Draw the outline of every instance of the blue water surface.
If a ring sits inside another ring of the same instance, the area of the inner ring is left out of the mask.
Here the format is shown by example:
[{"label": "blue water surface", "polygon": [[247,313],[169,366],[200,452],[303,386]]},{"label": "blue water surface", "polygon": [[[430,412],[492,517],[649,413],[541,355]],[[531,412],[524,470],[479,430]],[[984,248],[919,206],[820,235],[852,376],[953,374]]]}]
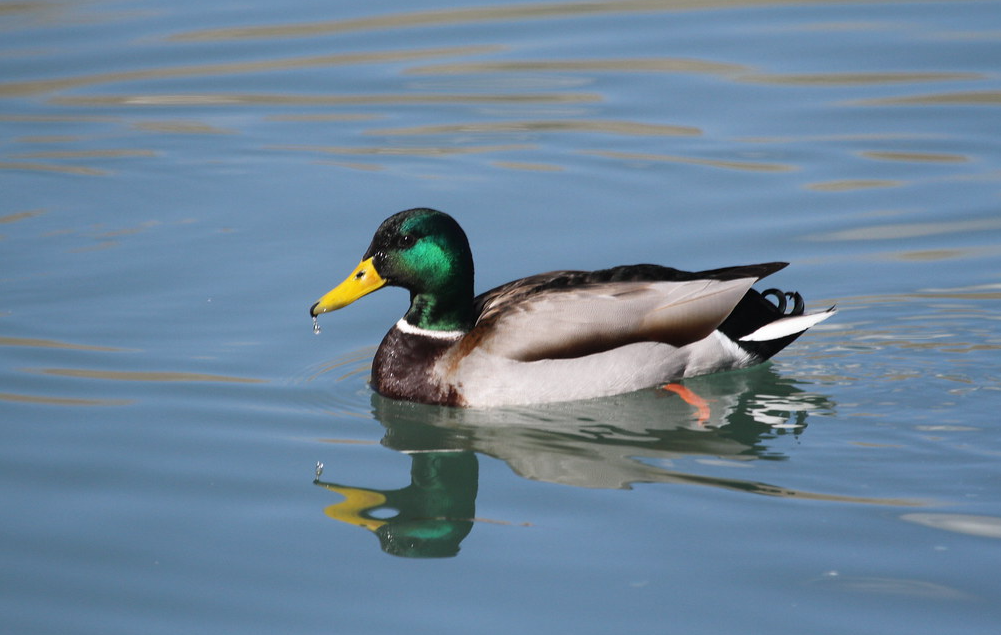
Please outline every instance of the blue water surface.
[{"label": "blue water surface", "polygon": [[[629,1],[600,2],[189,2],[0,2],[0,499],[0,630],[6,633],[641,633],[994,633],[1001,618],[1001,437],[999,433],[1001,316],[1001,2]],[[792,263],[767,284],[800,291],[814,310],[836,304],[839,312],[763,367],[685,381],[707,411],[659,388],[588,402],[470,412],[394,402],[372,394],[366,376],[375,345],[406,309],[407,293],[390,288],[323,319],[315,336],[306,310],[353,269],[383,217],[414,205],[441,208],[463,223],[476,257],[478,291],[539,271],[652,262],[693,270],[778,260]]]}]

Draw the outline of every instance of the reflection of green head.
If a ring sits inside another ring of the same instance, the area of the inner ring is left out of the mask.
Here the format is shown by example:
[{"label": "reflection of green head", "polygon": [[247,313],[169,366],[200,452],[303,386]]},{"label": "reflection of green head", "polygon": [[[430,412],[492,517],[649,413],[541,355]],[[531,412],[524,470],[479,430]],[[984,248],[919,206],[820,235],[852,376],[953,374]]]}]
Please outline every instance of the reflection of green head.
[{"label": "reflection of green head", "polygon": [[455,556],[458,552],[460,543],[472,529],[473,520],[428,519],[395,522],[391,521],[379,527],[375,532],[379,538],[383,550],[389,554],[406,557],[438,558]]},{"label": "reflection of green head", "polygon": [[478,463],[474,452],[424,452],[412,454],[411,484],[403,489],[386,491],[355,488],[315,481],[319,485],[345,496],[345,501],[327,507],[325,513],[332,518],[369,529],[378,536],[383,550],[393,555],[409,557],[451,557],[458,553],[460,543],[472,530],[477,489]]}]

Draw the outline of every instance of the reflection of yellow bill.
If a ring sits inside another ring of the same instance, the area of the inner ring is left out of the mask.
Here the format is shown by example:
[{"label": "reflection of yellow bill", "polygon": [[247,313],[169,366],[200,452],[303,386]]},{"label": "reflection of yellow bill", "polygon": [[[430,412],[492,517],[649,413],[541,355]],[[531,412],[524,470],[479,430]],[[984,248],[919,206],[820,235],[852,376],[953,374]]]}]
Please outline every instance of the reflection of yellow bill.
[{"label": "reflection of yellow bill", "polygon": [[328,506],[324,511],[326,515],[334,519],[374,531],[387,522],[383,520],[366,518],[361,514],[370,509],[381,506],[386,502],[386,498],[382,494],[368,490],[323,484],[326,489],[339,493],[346,498],[343,502]]},{"label": "reflection of yellow bill", "polygon": [[372,258],[368,258],[360,263],[356,268],[343,282],[323,296],[311,309],[311,315],[315,317],[320,314],[340,309],[385,285],[385,280],[379,275],[374,266]]}]

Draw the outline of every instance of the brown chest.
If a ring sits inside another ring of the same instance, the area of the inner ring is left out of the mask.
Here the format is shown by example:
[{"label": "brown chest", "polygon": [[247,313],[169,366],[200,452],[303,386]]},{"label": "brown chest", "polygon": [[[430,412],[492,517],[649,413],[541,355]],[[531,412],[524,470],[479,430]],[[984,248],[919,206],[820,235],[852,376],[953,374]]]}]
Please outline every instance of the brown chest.
[{"label": "brown chest", "polygon": [[435,374],[435,367],[438,361],[455,342],[451,340],[441,339],[403,332],[395,326],[384,338],[376,354],[373,364],[371,383],[374,390],[385,397],[430,404],[454,406],[462,405],[461,397],[450,383]]}]

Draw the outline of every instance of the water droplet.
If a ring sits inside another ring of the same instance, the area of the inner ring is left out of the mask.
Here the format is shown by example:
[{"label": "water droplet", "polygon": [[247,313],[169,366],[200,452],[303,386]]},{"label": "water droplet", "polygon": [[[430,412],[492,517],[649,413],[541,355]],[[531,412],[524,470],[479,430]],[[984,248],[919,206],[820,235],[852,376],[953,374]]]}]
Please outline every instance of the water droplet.
[{"label": "water droplet", "polygon": [[318,461],[316,465],[315,474],[315,475],[318,480],[321,476],[323,472],[324,465],[323,463]]},{"label": "water droplet", "polygon": [[318,320],[316,316],[312,316],[313,326],[313,333],[317,335],[321,333],[321,329],[318,323]]}]

